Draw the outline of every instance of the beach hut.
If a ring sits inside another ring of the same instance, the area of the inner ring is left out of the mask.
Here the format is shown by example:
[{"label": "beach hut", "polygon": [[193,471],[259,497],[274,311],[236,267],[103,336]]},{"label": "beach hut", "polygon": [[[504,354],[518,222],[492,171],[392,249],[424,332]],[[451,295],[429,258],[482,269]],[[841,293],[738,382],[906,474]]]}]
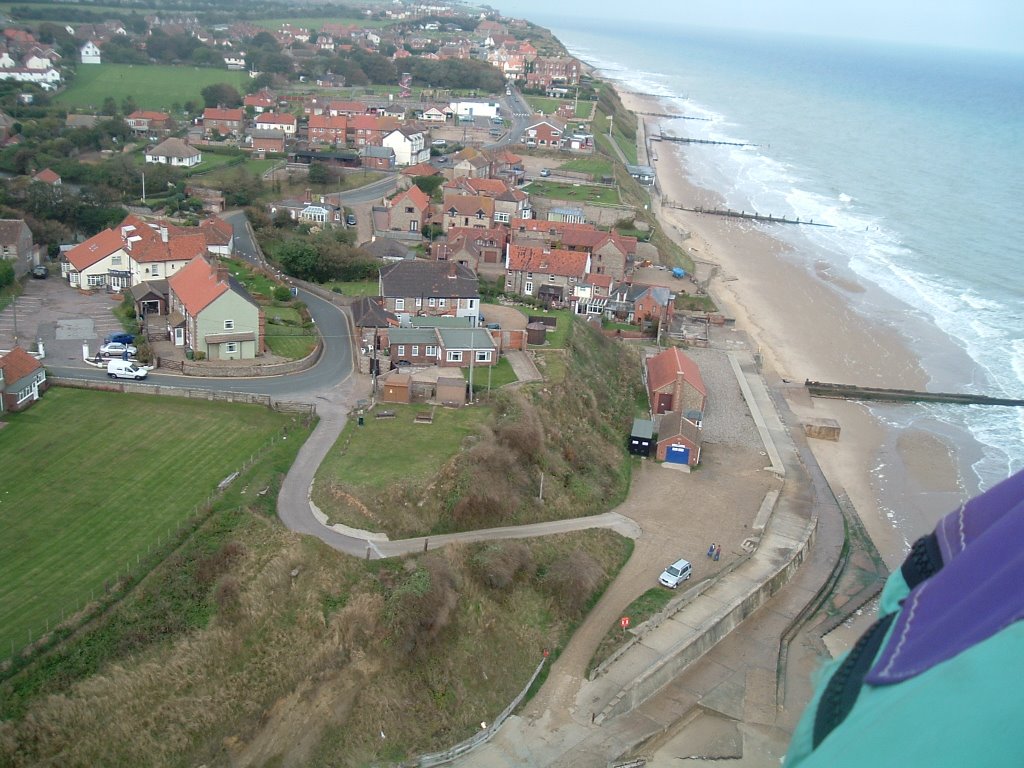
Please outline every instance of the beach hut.
[{"label": "beach hut", "polygon": [[653,421],[648,419],[634,419],[629,440],[628,448],[629,454],[645,457],[649,457],[653,443],[654,425]]}]

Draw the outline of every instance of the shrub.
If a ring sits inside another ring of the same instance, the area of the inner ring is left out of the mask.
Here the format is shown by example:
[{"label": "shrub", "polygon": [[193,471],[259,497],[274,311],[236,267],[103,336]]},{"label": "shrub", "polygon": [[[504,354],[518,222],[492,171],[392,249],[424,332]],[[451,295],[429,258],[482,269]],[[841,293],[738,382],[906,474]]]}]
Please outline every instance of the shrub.
[{"label": "shrub", "polygon": [[572,615],[581,616],[590,600],[605,577],[602,567],[590,554],[578,548],[567,558],[555,561],[550,567],[544,577],[543,583],[550,594]]},{"label": "shrub", "polygon": [[286,286],[280,285],[273,288],[273,299],[279,302],[288,302],[291,298],[291,290]]},{"label": "shrub", "polygon": [[477,578],[486,586],[496,589],[506,589],[520,573],[531,574],[534,569],[532,554],[528,546],[520,540],[491,545],[477,554],[472,561]]},{"label": "shrub", "polygon": [[387,615],[390,630],[402,653],[410,655],[422,651],[430,646],[449,623],[458,600],[455,576],[447,562],[439,556],[428,555],[421,560],[406,578],[393,589],[387,600]]}]

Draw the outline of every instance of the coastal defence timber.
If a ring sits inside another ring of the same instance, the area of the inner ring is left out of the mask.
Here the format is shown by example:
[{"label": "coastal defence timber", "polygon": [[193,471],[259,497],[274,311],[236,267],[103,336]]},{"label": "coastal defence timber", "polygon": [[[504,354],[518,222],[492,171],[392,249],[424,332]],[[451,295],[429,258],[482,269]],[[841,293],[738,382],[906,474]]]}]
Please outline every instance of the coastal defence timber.
[{"label": "coastal defence timber", "polygon": [[642,112],[638,112],[634,113],[639,116],[657,117],[675,120],[676,119],[684,120],[703,121],[711,122],[711,118],[664,113]]},{"label": "coastal defence timber", "polygon": [[875,388],[841,384],[827,383],[805,380],[805,388],[812,397],[854,400],[868,400],[890,402],[929,402],[968,405],[983,405],[1017,407],[1024,407],[1024,399],[1003,398],[967,393],[950,393],[928,392],[900,389]]},{"label": "coastal defence timber", "polygon": [[689,144],[712,145],[743,147],[758,147],[759,145],[743,142],[725,141],[701,139],[686,137],[680,137],[667,135],[663,133],[650,136],[652,141],[663,141]]},{"label": "coastal defence timber", "polygon": [[743,219],[768,223],[794,224],[821,227],[834,227],[830,224],[817,223],[812,220],[803,220],[798,217],[791,219],[785,216],[779,217],[769,214],[759,214],[755,212],[737,211],[730,209],[695,207],[686,206],[676,201],[664,200],[663,206],[680,210],[696,213]]}]

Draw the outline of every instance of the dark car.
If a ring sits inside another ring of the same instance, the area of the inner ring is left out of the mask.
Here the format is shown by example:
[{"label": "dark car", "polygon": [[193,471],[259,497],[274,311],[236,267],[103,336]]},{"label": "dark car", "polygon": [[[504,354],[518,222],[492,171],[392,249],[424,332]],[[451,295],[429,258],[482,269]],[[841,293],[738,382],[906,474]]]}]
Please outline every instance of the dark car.
[{"label": "dark car", "polygon": [[134,342],[135,338],[132,334],[121,332],[113,333],[107,335],[104,340],[104,344],[118,343],[126,345],[130,345]]},{"label": "dark car", "polygon": [[346,219],[346,224],[351,227],[352,226],[356,226],[357,222],[356,216],[353,214],[347,214]]},{"label": "dark car", "polygon": [[31,270],[31,274],[33,278],[42,279],[46,279],[49,274],[49,270],[47,266],[42,264],[36,266]]}]

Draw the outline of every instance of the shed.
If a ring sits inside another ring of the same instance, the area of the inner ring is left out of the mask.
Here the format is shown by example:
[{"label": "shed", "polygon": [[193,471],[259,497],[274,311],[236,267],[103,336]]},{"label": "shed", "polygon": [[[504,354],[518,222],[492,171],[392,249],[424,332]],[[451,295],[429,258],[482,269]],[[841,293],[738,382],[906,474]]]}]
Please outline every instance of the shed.
[{"label": "shed", "polygon": [[630,454],[645,457],[649,457],[653,443],[654,425],[654,421],[647,419],[634,419],[629,441],[628,450]]},{"label": "shed", "polygon": [[402,373],[393,373],[381,382],[381,394],[380,398],[382,402],[399,403],[407,404],[411,402],[412,379],[411,375]]},{"label": "shed", "polygon": [[436,386],[436,400],[445,405],[460,406],[465,405],[467,393],[467,382],[465,378],[461,377],[446,377],[442,376],[437,379]]},{"label": "shed", "polygon": [[527,342],[531,345],[544,345],[546,341],[547,325],[541,322],[532,322],[527,325]]}]

